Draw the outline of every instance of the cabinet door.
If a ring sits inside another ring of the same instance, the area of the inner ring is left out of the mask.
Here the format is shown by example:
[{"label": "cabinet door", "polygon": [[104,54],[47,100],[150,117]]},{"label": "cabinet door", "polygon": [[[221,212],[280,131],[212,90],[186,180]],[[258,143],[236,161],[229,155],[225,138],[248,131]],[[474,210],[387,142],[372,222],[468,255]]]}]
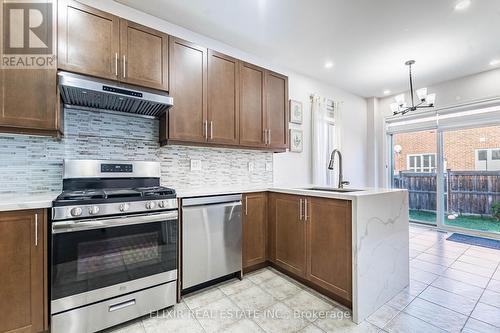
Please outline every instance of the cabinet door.
[{"label": "cabinet door", "polygon": [[85,74],[108,79],[118,79],[120,67],[119,52],[119,18],[110,14],[79,3],[75,1],[67,0],[59,0],[58,25],[58,64],[59,68],[69,71]]},{"label": "cabinet door", "polygon": [[264,137],[264,131],[266,123],[265,116],[265,98],[264,94],[265,88],[265,69],[246,63],[241,63],[240,72],[240,145],[254,147],[265,147],[266,143]]},{"label": "cabinet door", "polygon": [[207,113],[207,49],[177,38],[170,37],[170,52],[169,56],[170,66],[170,93],[174,100],[174,106],[168,111],[168,129],[169,127],[168,139],[174,141],[195,142],[206,142],[208,134]]},{"label": "cabinet door", "polygon": [[272,248],[272,255],[274,263],[294,274],[301,277],[305,277],[306,273],[306,224],[301,216],[301,203],[302,197],[292,195],[276,194],[271,194],[269,221],[272,225],[270,229],[270,245]]},{"label": "cabinet door", "polygon": [[0,274],[0,311],[2,319],[0,321],[0,332],[14,331],[19,332],[40,332],[44,330],[44,309],[46,305],[44,286],[47,282],[44,272],[44,251],[45,245],[44,238],[45,216],[43,211],[17,211],[0,213],[0,266],[3,270]]},{"label": "cabinet door", "polygon": [[234,145],[238,145],[239,132],[239,61],[233,58],[211,50],[208,50],[208,119],[209,141],[214,143]]},{"label": "cabinet door", "polygon": [[288,128],[288,77],[270,71],[266,71],[266,89],[267,105],[266,109],[267,119],[267,140],[270,148],[285,150],[287,148]]},{"label": "cabinet door", "polygon": [[134,84],[156,89],[168,90],[168,35],[163,33],[123,19],[120,19],[120,26],[121,74],[121,80],[127,83]]},{"label": "cabinet door", "polygon": [[351,242],[351,205],[349,201],[317,198],[307,198],[308,209],[307,226],[308,263],[307,276],[308,280],[320,286],[349,301],[352,299],[352,272],[351,263],[352,259]]},{"label": "cabinet door", "polygon": [[266,193],[252,193],[243,195],[243,203],[244,207],[243,218],[243,268],[244,268],[263,263],[267,260],[267,197]]}]

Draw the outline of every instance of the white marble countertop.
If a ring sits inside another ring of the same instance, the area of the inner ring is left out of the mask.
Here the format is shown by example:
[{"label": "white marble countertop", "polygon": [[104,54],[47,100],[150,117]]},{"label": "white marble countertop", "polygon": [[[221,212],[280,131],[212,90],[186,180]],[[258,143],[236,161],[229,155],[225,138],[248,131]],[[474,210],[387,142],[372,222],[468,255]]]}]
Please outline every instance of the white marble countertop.
[{"label": "white marble countertop", "polygon": [[48,192],[48,193],[32,195],[6,194],[0,195],[0,211],[11,211],[16,210],[35,209],[50,208],[52,205],[52,201],[61,193],[57,192]]}]

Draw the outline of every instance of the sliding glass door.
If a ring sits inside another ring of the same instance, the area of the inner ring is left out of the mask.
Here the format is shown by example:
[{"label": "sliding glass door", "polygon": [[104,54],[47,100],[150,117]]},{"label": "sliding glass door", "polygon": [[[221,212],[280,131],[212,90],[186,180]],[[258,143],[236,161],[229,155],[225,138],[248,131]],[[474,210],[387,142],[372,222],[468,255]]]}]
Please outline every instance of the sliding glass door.
[{"label": "sliding glass door", "polygon": [[455,125],[449,128],[433,129],[417,131],[406,130],[388,134],[388,149],[390,164],[390,183],[393,188],[403,188],[409,191],[409,221],[437,226],[442,229],[500,236],[500,216],[496,215],[500,213],[500,125],[480,125],[464,127]]}]

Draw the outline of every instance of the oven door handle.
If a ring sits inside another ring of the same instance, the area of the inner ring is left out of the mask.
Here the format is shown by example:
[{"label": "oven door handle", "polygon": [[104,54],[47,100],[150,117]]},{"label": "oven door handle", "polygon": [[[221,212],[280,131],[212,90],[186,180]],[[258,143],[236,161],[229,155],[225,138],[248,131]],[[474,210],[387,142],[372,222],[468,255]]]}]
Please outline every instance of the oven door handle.
[{"label": "oven door handle", "polygon": [[101,219],[55,222],[52,223],[52,233],[54,234],[71,232],[106,228],[149,223],[160,222],[175,220],[178,218],[178,211],[165,213],[148,215],[130,216]]}]

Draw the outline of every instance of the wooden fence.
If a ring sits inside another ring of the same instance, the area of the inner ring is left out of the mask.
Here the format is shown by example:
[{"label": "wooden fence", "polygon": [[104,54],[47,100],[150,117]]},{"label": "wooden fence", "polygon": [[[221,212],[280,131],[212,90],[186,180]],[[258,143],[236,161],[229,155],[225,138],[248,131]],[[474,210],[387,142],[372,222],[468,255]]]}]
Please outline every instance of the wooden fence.
[{"label": "wooden fence", "polygon": [[[445,200],[445,208],[447,212],[454,212],[466,214],[491,215],[491,207],[494,202],[500,201],[500,171],[455,171],[447,170],[444,178]],[[427,211],[436,211],[436,190],[437,184],[436,173],[420,173],[401,171],[398,175],[394,176],[394,188],[408,188],[409,196],[409,205],[410,209]]]}]

